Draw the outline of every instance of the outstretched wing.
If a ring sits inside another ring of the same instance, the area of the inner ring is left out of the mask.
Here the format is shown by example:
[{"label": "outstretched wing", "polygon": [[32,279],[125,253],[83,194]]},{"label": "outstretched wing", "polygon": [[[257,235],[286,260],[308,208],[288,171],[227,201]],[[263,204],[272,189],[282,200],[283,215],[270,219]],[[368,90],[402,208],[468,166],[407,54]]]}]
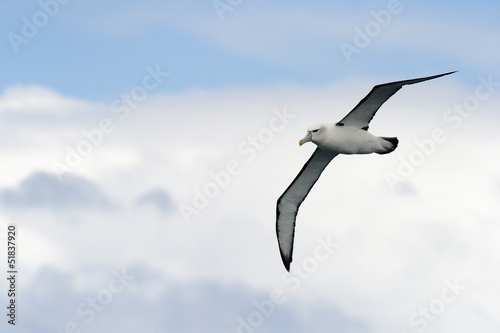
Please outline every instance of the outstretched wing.
[{"label": "outstretched wing", "polygon": [[379,108],[394,94],[405,85],[413,84],[451,74],[457,71],[426,77],[408,80],[394,82],[377,85],[371,90],[369,94],[358,103],[351,112],[344,117],[338,124],[340,126],[348,126],[355,127],[367,130],[370,122]]},{"label": "outstretched wing", "polygon": [[320,176],[322,172],[329,163],[337,154],[337,153],[327,151],[317,148],[313,154],[303,167],[294,180],[277,201],[277,213],[276,230],[280,252],[285,268],[289,271],[292,258],[294,233],[296,216],[298,212],[299,207],[304,200],[311,189]]}]

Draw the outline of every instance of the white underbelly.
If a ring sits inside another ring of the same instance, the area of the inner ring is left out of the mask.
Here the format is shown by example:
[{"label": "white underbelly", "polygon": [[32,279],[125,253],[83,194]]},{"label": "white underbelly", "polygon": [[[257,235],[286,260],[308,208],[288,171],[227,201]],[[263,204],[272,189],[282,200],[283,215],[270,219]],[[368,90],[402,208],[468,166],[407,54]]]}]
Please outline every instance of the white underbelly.
[{"label": "white underbelly", "polygon": [[364,130],[345,126],[344,127],[336,126],[330,130],[330,132],[326,140],[316,144],[321,148],[334,151],[343,154],[368,154],[376,152],[380,149],[380,139]]}]

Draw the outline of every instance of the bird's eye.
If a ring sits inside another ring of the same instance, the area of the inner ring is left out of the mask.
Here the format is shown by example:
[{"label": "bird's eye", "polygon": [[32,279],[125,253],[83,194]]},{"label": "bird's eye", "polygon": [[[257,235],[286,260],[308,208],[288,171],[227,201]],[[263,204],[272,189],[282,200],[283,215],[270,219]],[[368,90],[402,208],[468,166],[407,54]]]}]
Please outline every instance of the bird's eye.
[{"label": "bird's eye", "polygon": [[319,129],[314,129],[316,130],[312,130],[312,133],[314,133],[318,132]]}]

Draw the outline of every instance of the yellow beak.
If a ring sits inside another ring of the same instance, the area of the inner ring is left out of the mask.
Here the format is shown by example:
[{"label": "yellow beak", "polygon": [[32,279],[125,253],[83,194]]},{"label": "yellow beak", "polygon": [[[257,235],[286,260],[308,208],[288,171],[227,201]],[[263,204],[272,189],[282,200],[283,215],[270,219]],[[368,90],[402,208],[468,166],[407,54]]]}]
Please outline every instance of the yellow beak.
[{"label": "yellow beak", "polygon": [[301,146],[305,143],[313,141],[312,140],[312,136],[311,132],[308,132],[305,137],[300,140],[299,142],[299,146]]}]

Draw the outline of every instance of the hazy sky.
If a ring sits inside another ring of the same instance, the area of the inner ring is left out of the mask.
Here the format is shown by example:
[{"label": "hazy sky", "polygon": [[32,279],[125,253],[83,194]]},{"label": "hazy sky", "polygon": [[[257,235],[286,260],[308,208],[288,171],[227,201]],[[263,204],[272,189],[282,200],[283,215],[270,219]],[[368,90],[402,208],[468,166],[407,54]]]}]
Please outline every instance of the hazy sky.
[{"label": "hazy sky", "polygon": [[[21,332],[358,332],[363,333],[498,332],[500,257],[500,160],[498,156],[500,87],[498,2],[424,1],[300,2],[228,0],[195,2],[43,0],[1,3],[0,148],[0,268],[7,277],[7,227],[17,225],[16,328],[7,322],[8,280],[0,282],[1,330]],[[310,124],[339,121],[376,84],[443,73],[459,69],[459,73],[403,88],[381,108],[369,127],[372,134],[399,137],[399,148],[389,155],[339,156],[329,166],[300,208],[291,273],[284,271],[275,236],[275,202],[314,151],[313,144],[297,146]]]}]

